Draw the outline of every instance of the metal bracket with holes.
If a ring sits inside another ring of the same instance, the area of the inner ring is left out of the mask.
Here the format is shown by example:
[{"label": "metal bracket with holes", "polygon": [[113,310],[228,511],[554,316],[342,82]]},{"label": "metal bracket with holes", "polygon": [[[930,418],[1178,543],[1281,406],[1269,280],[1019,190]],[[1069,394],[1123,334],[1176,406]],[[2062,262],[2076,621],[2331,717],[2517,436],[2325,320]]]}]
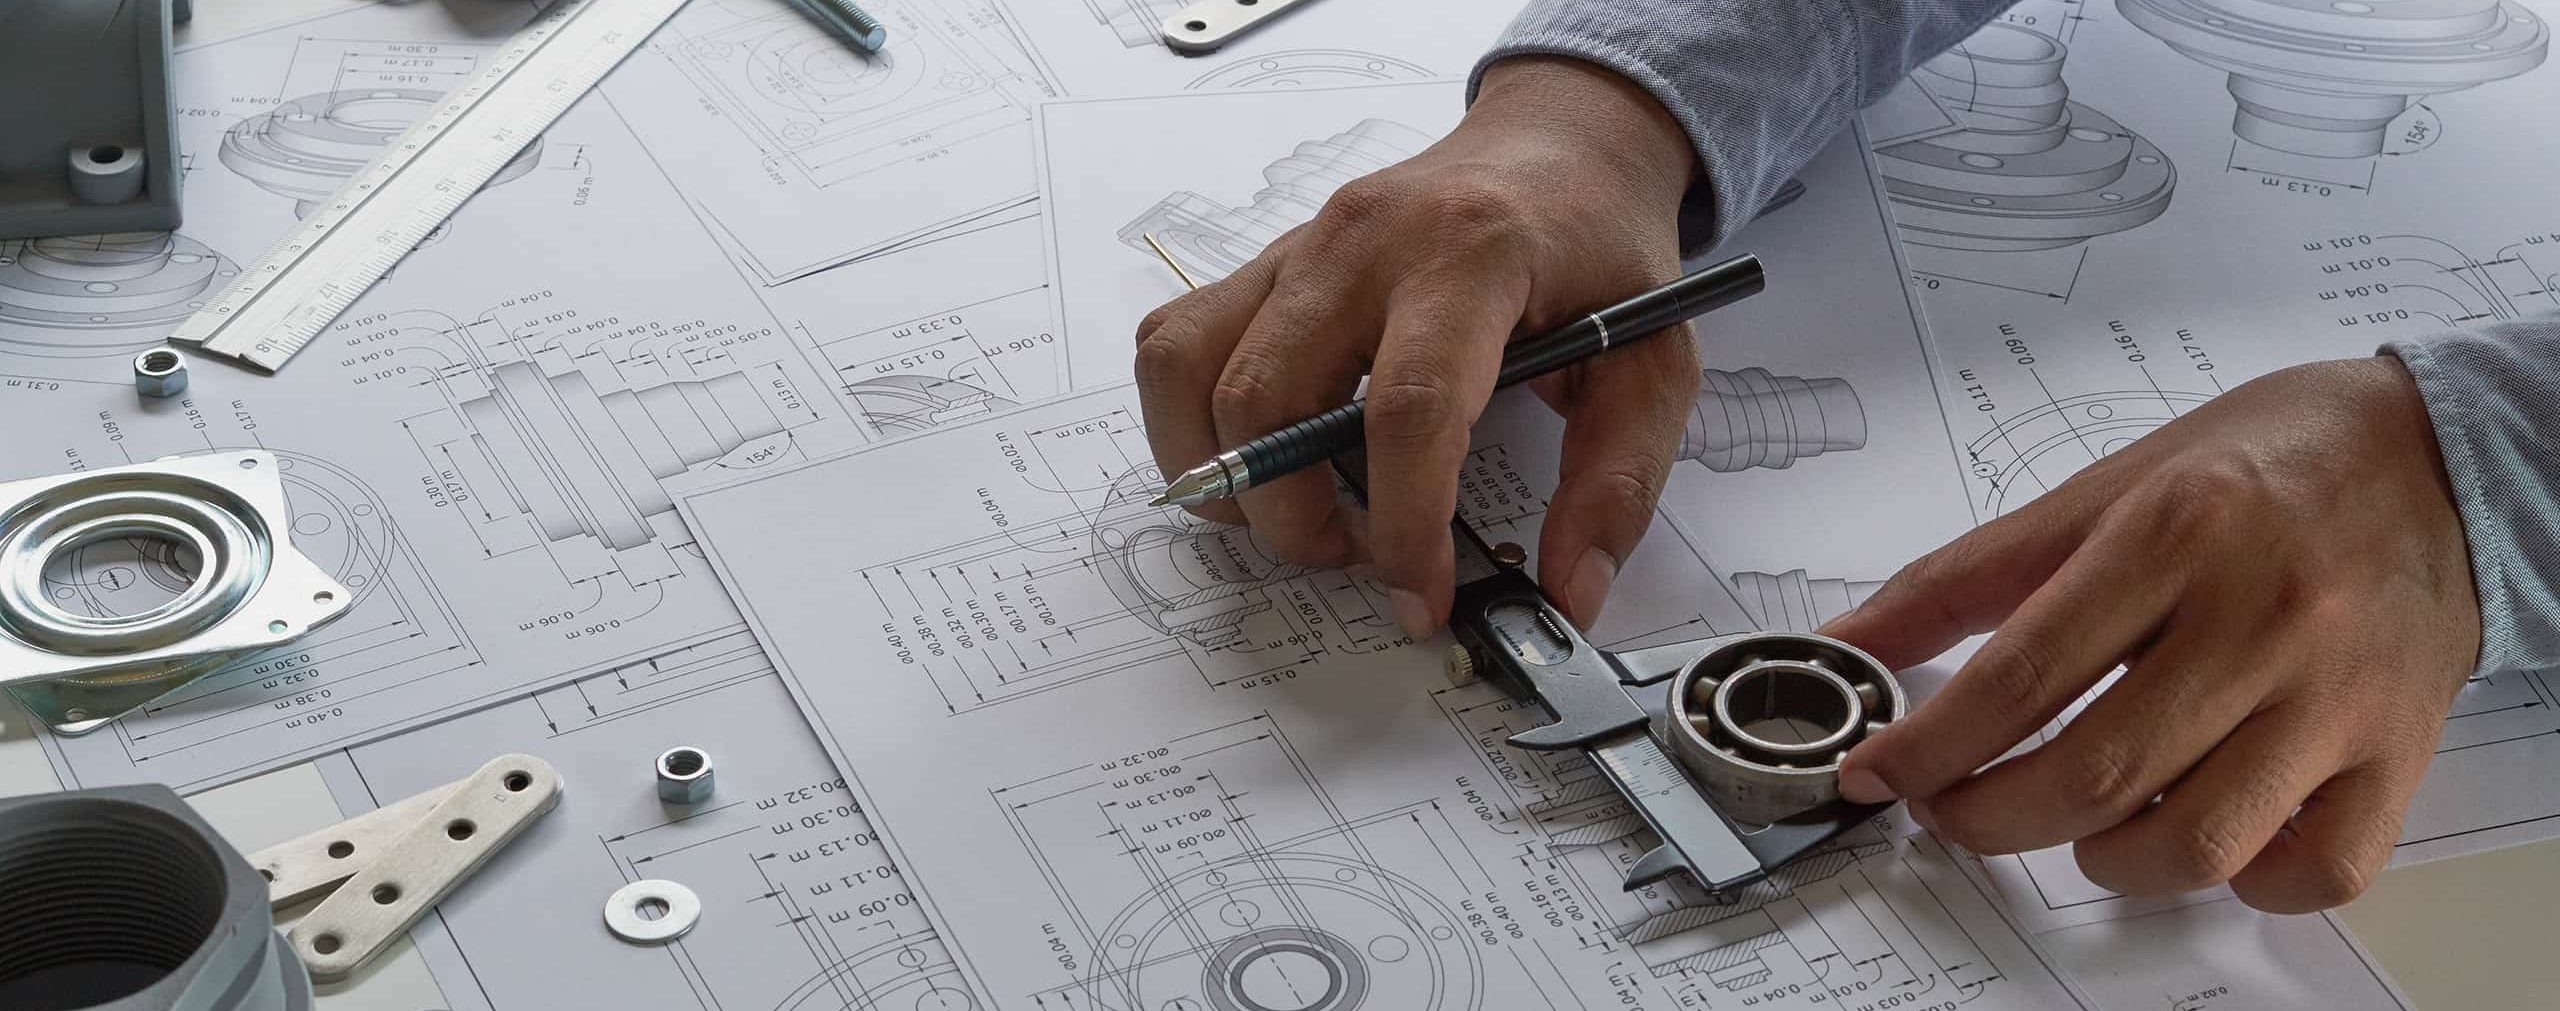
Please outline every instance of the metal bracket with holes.
[{"label": "metal bracket with holes", "polygon": [[1195,54],[1215,51],[1245,33],[1288,11],[1313,0],[1201,0],[1177,11],[1161,24],[1160,34],[1166,44],[1177,52]]},{"label": "metal bracket with holes", "polygon": [[[290,518],[275,455],[262,451],[227,451],[0,484],[0,684],[59,734],[83,734],[251,652],[283,645],[343,614],[350,592],[290,545]],[[82,551],[116,540],[152,546],[186,582],[170,599],[138,613],[112,614],[64,606],[65,568],[76,568]]]},{"label": "metal bracket with holes", "polygon": [[508,842],[557,804],[563,785],[550,764],[528,755],[508,754],[492,760],[464,780],[428,791],[252,855],[249,862],[268,880],[270,904],[278,909],[323,893],[327,895],[289,933],[290,945],[316,982],[344,979],[368,962]]}]

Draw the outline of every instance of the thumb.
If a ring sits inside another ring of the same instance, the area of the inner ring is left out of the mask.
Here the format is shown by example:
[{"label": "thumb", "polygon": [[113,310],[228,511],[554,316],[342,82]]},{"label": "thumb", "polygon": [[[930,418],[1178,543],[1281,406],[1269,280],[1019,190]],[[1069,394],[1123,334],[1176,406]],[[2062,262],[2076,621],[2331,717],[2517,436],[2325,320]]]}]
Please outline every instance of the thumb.
[{"label": "thumb", "polygon": [[1588,629],[1597,621],[1619,568],[1647,531],[1674,456],[1685,413],[1699,385],[1700,367],[1694,342],[1685,327],[1590,360],[1539,391],[1566,417],[1558,486],[1540,532],[1539,582],[1577,625]]}]

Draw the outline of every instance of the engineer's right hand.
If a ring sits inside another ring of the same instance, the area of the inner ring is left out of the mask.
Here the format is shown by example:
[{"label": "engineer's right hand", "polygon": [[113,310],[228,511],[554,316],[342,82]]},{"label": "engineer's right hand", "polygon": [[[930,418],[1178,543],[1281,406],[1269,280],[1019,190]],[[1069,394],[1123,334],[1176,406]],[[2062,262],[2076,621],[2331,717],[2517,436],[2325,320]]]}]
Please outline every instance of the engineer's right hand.
[{"label": "engineer's right hand", "polygon": [[[1330,473],[1313,468],[1193,511],[1209,519],[1249,524],[1286,560],[1316,567],[1373,561],[1401,626],[1418,637],[1445,623],[1453,588],[1453,544],[1448,532],[1471,428],[1492,394],[1504,343],[1678,277],[1678,204],[1698,170],[1685,132],[1653,97],[1626,79],[1589,63],[1554,57],[1512,57],[1487,68],[1475,102],[1454,132],[1414,158],[1344,185],[1310,222],[1290,232],[1232,275],[1156,309],[1139,324],[1136,372],[1149,439],[1163,473],[1176,474],[1221,451],[1347,401],[1367,373],[1368,512],[1338,500]],[[1646,531],[1700,378],[1697,348],[1684,327],[1547,376],[1532,385],[1566,420],[1560,479],[1540,533],[1539,582],[1585,627],[1598,616],[1619,566]]]}]

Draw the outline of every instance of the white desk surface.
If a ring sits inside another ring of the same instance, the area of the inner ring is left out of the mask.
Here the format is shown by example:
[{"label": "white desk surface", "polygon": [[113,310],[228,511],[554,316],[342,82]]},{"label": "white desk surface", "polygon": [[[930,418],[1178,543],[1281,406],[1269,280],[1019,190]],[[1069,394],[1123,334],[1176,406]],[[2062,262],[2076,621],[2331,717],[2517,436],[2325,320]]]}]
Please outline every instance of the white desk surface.
[{"label": "white desk surface", "polygon": [[[2550,921],[2544,911],[2560,907],[2560,839],[2521,847],[2392,870],[2345,912],[2345,919],[2421,1009],[2455,1011],[2547,1007],[2560,991],[2560,962],[2547,952]],[[334,822],[340,816],[315,770],[299,766],[194,797],[197,807],[246,852]],[[405,943],[354,980],[322,992],[320,1011],[415,1011],[446,1006],[440,990]],[[180,29],[179,45],[198,44],[252,28],[349,5],[359,0],[196,0],[193,23]],[[54,789],[55,781],[20,711],[0,706],[0,797]],[[499,0],[431,0],[446,3],[503,2]]]}]

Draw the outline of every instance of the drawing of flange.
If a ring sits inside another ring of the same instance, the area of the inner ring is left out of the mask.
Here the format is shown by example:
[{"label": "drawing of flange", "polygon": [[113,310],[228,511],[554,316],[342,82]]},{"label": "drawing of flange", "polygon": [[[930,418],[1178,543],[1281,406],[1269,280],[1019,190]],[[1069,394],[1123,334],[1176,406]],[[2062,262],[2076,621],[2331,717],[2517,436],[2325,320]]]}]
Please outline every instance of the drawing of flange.
[{"label": "drawing of flange", "polygon": [[1716,472],[1736,472],[1755,467],[1784,469],[1800,458],[1863,448],[1867,437],[1866,418],[1853,388],[1843,379],[1777,376],[1759,367],[1732,371],[1704,369],[1702,388],[1690,411],[1677,452],[1679,459],[1695,459]]},{"label": "drawing of flange", "polygon": [[124,233],[0,241],[0,346],[44,357],[119,356],[160,342],[161,333],[197,310],[239,271],[235,263],[193,239],[171,233]]},{"label": "drawing of flange", "polygon": [[1273,606],[1259,589],[1307,574],[1307,570],[1279,560],[1247,528],[1226,526],[1190,517],[1177,508],[1147,505],[1165,481],[1157,467],[1147,464],[1125,473],[1112,485],[1101,508],[1096,511],[1092,534],[1097,572],[1127,611],[1157,630],[1214,650],[1240,642],[1243,622]]},{"label": "drawing of flange", "polygon": [[1312,218],[1340,185],[1418,154],[1433,142],[1429,135],[1399,123],[1372,117],[1333,137],[1300,143],[1292,153],[1270,164],[1263,173],[1267,186],[1255,193],[1249,206],[1230,208],[1193,191],[1173,194],[1117,232],[1124,244],[1153,259],[1144,237],[1151,233],[1202,281],[1225,278],[1287,230]]},{"label": "drawing of flange", "polygon": [[849,384],[844,387],[845,395],[868,422],[884,433],[903,434],[923,431],[957,420],[980,416],[1016,406],[1015,402],[972,384],[952,379],[915,375],[887,375]]},{"label": "drawing of flange", "polygon": [[1995,515],[2006,510],[2006,500],[2012,489],[2023,489],[2021,502],[2056,486],[2078,470],[2121,449],[2209,399],[2206,395],[2176,391],[2143,390],[2086,394],[2054,401],[2011,418],[1965,447],[1972,472],[1993,485],[1985,503]]},{"label": "drawing of flange", "polygon": [[1193,90],[1330,86],[1400,80],[1416,80],[1434,76],[1429,70],[1409,62],[1377,54],[1346,50],[1294,50],[1241,59],[1206,73],[1185,86]]},{"label": "drawing of flange", "polygon": [[2386,126],[2415,100],[2522,74],[2545,61],[2549,40],[2548,24],[2512,0],[2117,0],[2125,19],[2190,58],[2230,75],[2227,87],[2239,105],[2232,128],[2239,137],[2278,150],[2317,157],[2354,158],[2380,154]]},{"label": "drawing of flange", "polygon": [[[430,112],[443,96],[433,91],[385,88],[330,91],[285,101],[272,110],[239,123],[226,132],[218,154],[223,164],[265,189],[296,200],[296,217],[303,217],[379,154],[384,146]],[[494,186],[528,173],[538,161],[542,140],[538,135],[481,187]]]},{"label": "drawing of flange", "polygon": [[1086,984],[1095,1006],[1170,1011],[1473,1011],[1484,997],[1479,957],[1457,920],[1439,898],[1403,877],[1368,864],[1315,853],[1284,852],[1253,854],[1166,880],[1120,913],[1103,933],[1094,976]]},{"label": "drawing of flange", "polygon": [[2057,248],[2142,225],[2166,211],[2175,179],[2173,167],[2157,147],[2102,113],[2071,100],[2061,73],[2066,49],[2048,35],[1996,23],[1923,65],[1910,80],[1948,115],[1958,128],[1885,146],[1877,151],[1902,234],[1914,243],[1949,248],[2005,252]]}]

